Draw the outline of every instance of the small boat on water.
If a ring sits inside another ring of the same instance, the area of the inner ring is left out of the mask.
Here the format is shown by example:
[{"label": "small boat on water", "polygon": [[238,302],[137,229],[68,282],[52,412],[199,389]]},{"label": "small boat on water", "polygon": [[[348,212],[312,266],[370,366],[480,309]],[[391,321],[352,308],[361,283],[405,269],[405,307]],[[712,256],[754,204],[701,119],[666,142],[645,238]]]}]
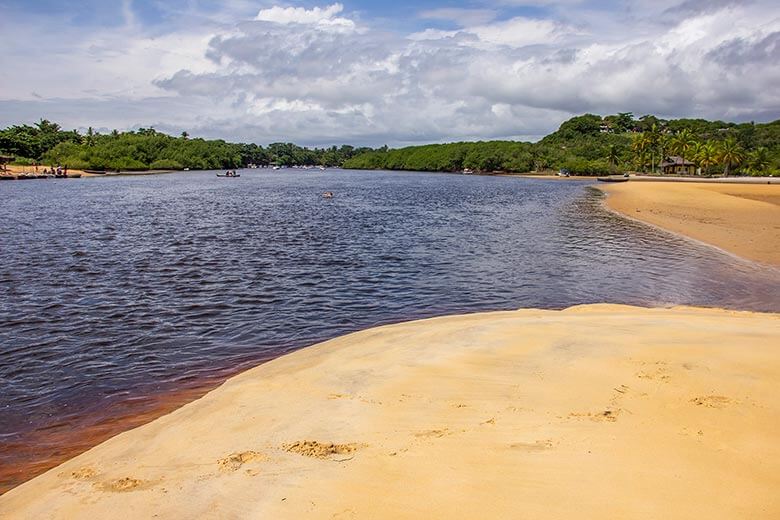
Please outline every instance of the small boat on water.
[{"label": "small boat on water", "polygon": [[86,169],[82,171],[86,172],[84,173],[99,175],[103,175],[107,174],[107,171],[105,170],[96,170]]},{"label": "small boat on water", "polygon": [[629,178],[627,174],[624,175],[617,176],[613,176],[599,177],[596,179],[601,182],[625,182],[629,181]]},{"label": "small boat on water", "polygon": [[232,175],[224,174],[216,174],[217,177],[236,178],[242,176],[239,174],[230,174]]}]

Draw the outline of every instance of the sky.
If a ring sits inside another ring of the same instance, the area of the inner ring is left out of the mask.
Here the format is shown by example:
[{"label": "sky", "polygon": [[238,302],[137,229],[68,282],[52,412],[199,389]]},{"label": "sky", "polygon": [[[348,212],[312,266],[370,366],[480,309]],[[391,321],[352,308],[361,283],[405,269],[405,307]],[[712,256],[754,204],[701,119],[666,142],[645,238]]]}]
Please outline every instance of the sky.
[{"label": "sky", "polygon": [[538,140],[575,114],[632,112],[637,116],[650,113],[666,118],[685,117],[762,122],[780,119],[780,3],[775,0],[475,0],[469,1],[419,0],[312,2],[177,0],[0,0],[0,127],[48,119],[82,131],[91,126],[104,131],[150,127],[170,133],[264,144],[281,141],[316,146],[347,143],[372,146],[497,139]]}]

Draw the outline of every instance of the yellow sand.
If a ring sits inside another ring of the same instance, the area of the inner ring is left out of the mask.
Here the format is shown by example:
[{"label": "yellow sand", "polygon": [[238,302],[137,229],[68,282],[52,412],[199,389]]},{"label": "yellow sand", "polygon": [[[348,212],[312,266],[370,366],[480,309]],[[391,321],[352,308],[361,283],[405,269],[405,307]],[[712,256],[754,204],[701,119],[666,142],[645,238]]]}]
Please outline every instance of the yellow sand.
[{"label": "yellow sand", "polygon": [[671,182],[629,182],[600,187],[608,193],[607,206],[626,215],[690,237],[715,246],[745,258],[776,266],[780,265],[780,185],[679,183]]},{"label": "yellow sand", "polygon": [[[0,171],[0,176],[7,175],[30,174],[43,174],[45,169],[46,170],[51,168],[48,166],[39,165],[36,172],[36,166],[28,166],[6,165],[5,171]],[[80,174],[85,177],[95,176],[94,175],[77,169],[72,169],[68,168],[68,175],[76,174]]]},{"label": "yellow sand", "polygon": [[152,423],[120,435],[0,497],[0,518],[28,519],[225,518],[355,518],[692,519],[780,519],[780,316],[685,308],[655,310],[597,304],[560,311],[522,310],[433,319],[367,330],[304,349],[241,374],[204,397]]}]

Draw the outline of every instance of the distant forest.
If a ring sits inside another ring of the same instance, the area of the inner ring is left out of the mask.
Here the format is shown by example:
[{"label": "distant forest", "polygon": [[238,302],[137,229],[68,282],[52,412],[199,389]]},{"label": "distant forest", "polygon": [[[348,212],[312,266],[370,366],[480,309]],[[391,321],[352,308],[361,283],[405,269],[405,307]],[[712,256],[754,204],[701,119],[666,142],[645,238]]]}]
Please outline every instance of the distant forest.
[{"label": "distant forest", "polygon": [[593,175],[622,171],[658,172],[660,163],[667,157],[676,156],[693,163],[702,174],[780,175],[780,120],[765,124],[744,123],[740,124],[694,119],[665,120],[649,115],[635,119],[630,112],[605,117],[589,114],[575,117],[563,123],[558,130],[536,143],[508,141],[465,142],[376,150],[350,158],[343,164],[346,168],[439,171],[460,171],[466,169],[478,172],[536,172],[566,169],[572,174]]},{"label": "distant forest", "polygon": [[71,169],[78,169],[139,171],[153,169],[176,170],[187,169],[228,169],[244,167],[253,164],[260,166],[277,165],[281,166],[306,165],[340,166],[349,158],[370,151],[370,148],[356,148],[349,146],[310,149],[290,143],[274,143],[265,147],[254,144],[230,143],[223,140],[207,140],[191,137],[185,132],[175,137],[156,131],[152,128],[143,128],[133,131],[101,134],[90,128],[83,135],[73,130],[65,131],[57,124],[44,119],[34,125],[16,125],[0,130],[0,155],[12,156],[16,164],[66,165]]},{"label": "distant forest", "polygon": [[147,127],[133,131],[102,134],[89,129],[83,134],[73,130],[63,130],[58,124],[45,120],[33,125],[16,125],[0,130],[0,155],[11,156],[17,164],[66,165],[72,169],[120,170],[177,169],[227,169],[255,165],[301,166],[308,165],[341,166],[345,168],[436,171],[517,172],[545,171],[564,169],[574,174],[595,175],[620,171],[654,172],[665,157],[676,156],[693,163],[702,174],[780,175],[780,120],[765,124],[735,123],[697,119],[664,120],[651,115],[636,118],[629,112],[604,117],[590,114],[575,117],[563,123],[558,130],[536,143],[508,141],[461,142],[390,149],[385,146],[377,149],[351,147],[308,148],[289,143],[274,143],[267,146],[192,138],[185,132],[176,138]]}]

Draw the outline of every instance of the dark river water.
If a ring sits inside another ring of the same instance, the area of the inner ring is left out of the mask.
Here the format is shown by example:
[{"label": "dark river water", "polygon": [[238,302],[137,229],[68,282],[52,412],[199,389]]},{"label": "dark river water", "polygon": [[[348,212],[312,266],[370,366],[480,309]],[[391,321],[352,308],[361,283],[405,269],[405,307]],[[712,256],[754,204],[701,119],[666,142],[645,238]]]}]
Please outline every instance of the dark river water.
[{"label": "dark river water", "polygon": [[[0,477],[0,490],[28,477],[21,459],[58,460],[81,429],[133,411],[134,403],[149,403],[178,388],[221,377],[302,346],[375,325],[438,315],[526,307],[559,308],[590,302],[615,302],[649,306],[683,304],[772,311],[780,310],[780,271],[759,266],[650,227],[626,220],[601,209],[601,195],[587,183],[433,174],[328,170],[324,172],[245,170],[238,179],[218,178],[210,171],[155,176],[0,182],[0,463],[12,477]],[[336,193],[331,200],[320,196],[325,190]]]}]

